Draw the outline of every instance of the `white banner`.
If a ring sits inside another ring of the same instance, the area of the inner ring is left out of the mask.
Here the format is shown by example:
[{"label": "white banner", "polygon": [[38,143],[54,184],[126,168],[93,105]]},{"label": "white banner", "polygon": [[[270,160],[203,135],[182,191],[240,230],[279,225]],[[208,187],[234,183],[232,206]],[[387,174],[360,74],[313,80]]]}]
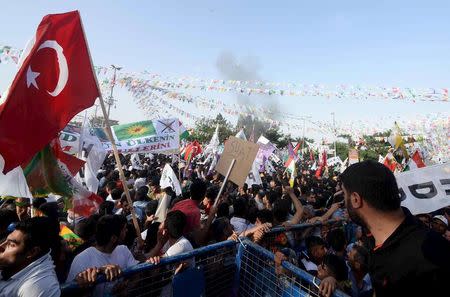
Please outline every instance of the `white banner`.
[{"label": "white banner", "polygon": [[342,165],[342,161],[340,157],[338,156],[334,157],[332,157],[327,159],[327,165],[329,166]]},{"label": "white banner", "polygon": [[[180,145],[179,124],[179,120],[175,118],[170,118],[166,119],[158,119],[147,121],[143,121],[113,126],[111,127],[115,138],[117,148],[120,153],[160,153],[167,154],[178,153]],[[108,152],[112,151],[111,143],[106,139],[100,138],[104,147]]]},{"label": "white banner", "polygon": [[[144,121],[112,126],[113,133],[119,153],[160,153],[167,154],[178,153],[180,145],[179,122],[177,118],[170,118],[168,119],[159,119],[151,121]],[[60,139],[62,150],[67,153],[74,155],[78,153],[79,148],[80,128],[68,124],[60,134]],[[103,147],[108,153],[112,152],[112,147],[103,128],[92,128],[92,130],[100,140]]]},{"label": "white banner", "polygon": [[171,187],[177,195],[181,195],[182,192],[180,184],[178,178],[177,178],[175,173],[169,164],[165,164],[165,166],[162,172],[161,178],[160,181],[160,185],[161,189],[168,188],[166,187]]},{"label": "white banner", "polygon": [[412,214],[428,213],[450,205],[450,163],[443,164],[437,165],[395,174],[402,199],[402,206],[406,207],[410,210]]}]

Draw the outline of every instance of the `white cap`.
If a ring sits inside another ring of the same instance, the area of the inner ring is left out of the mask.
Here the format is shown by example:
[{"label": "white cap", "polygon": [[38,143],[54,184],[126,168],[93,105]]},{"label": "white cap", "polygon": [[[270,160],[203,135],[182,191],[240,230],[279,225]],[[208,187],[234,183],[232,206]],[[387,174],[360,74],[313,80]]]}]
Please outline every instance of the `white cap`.
[{"label": "white cap", "polygon": [[437,215],[433,217],[433,221],[435,219],[439,220],[445,224],[447,227],[448,225],[448,220],[442,215]]}]

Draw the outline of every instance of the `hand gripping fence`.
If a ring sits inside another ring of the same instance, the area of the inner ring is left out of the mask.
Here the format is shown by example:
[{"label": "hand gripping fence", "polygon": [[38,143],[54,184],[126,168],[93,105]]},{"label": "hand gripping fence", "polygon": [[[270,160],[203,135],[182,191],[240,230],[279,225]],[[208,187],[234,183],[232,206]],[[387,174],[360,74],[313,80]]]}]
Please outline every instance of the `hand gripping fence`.
[{"label": "hand gripping fence", "polygon": [[[320,296],[317,289],[321,281],[287,261],[283,261],[281,265],[282,269],[276,272],[274,258],[274,254],[262,246],[270,244],[275,235],[290,232],[299,232],[305,228],[320,227],[322,224],[301,224],[292,226],[287,229],[282,227],[274,228],[270,231],[261,246],[247,239],[241,240],[237,243],[233,241],[225,241],[200,248],[190,252],[171,257],[162,258],[159,264],[142,263],[123,271],[122,276],[114,282],[107,282],[104,276],[100,275],[96,282],[96,286],[103,286],[104,296],[130,296],[134,297],[147,296],[173,296],[177,297],[204,296],[284,297],[297,296]],[[94,287],[86,288],[80,288],[75,281],[61,286],[62,296],[92,296]],[[176,268],[184,261],[196,264],[174,275]],[[348,296],[336,290],[332,296]],[[330,224],[337,224],[333,220]]]}]

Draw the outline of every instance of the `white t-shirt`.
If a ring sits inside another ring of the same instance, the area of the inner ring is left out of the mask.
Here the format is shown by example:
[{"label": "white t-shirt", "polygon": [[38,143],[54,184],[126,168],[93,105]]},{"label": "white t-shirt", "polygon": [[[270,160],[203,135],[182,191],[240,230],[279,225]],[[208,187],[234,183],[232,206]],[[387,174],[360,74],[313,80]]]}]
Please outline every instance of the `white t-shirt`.
[{"label": "white t-shirt", "polygon": [[236,217],[232,217],[230,221],[231,226],[232,225],[235,232],[240,235],[241,233],[254,227],[254,225],[250,223],[250,222],[243,218]]},{"label": "white t-shirt", "polygon": [[[190,242],[186,238],[182,236],[172,246],[170,246],[168,241],[162,249],[163,254],[164,253],[163,257],[168,257],[177,255],[191,251],[193,251],[193,248]],[[190,259],[186,262],[188,262],[190,267],[194,267],[195,265],[195,261],[194,259]]]},{"label": "white t-shirt", "polygon": [[[177,255],[191,251],[193,251],[193,248],[191,244],[186,238],[182,236],[171,247],[168,241],[163,247],[162,252],[164,253],[163,257],[168,257]],[[173,295],[172,284],[169,284],[163,287],[161,292],[160,297],[169,297]],[[188,264],[190,268],[196,267],[195,266],[195,260],[196,259],[192,258],[186,261]]]},{"label": "white t-shirt", "polygon": [[[128,248],[123,245],[118,245],[111,254],[103,253],[94,247],[90,247],[85,250],[75,257],[71,265],[69,273],[66,282],[73,281],[79,273],[89,268],[97,267],[101,267],[108,264],[114,264],[119,266],[123,270],[124,270],[139,263],[133,256]],[[103,296],[106,288],[114,285],[114,283],[108,282],[97,285],[94,292],[94,296]]]},{"label": "white t-shirt", "polygon": [[8,297],[12,296],[23,297],[39,297],[43,296],[50,297],[59,297],[61,293],[57,277],[54,268],[52,259],[49,253],[34,261],[11,277],[11,278],[5,281],[0,278],[0,297]]},{"label": "white t-shirt", "polygon": [[318,269],[317,265],[314,263],[306,259],[303,259],[301,260],[307,271],[317,271]]}]

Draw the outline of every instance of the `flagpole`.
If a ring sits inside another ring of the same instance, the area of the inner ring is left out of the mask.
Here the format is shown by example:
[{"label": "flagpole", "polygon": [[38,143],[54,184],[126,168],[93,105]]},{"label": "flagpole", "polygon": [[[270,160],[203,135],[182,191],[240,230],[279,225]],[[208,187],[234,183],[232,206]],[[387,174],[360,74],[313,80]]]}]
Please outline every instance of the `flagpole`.
[{"label": "flagpole", "polygon": [[93,74],[97,87],[99,91],[99,99],[105,122],[106,127],[105,128],[113,150],[114,157],[118,167],[120,180],[121,180],[128,203],[130,207],[132,218],[133,223],[137,233],[137,239],[142,242],[141,233],[136,213],[133,207],[133,202],[130,195],[126,182],[123,170],[122,165],[116,145],[113,137],[108,115],[100,88],[98,82],[95,70],[94,71],[92,59],[89,48],[82,20],[80,15],[80,22],[82,30],[86,43],[87,49],[91,64]]},{"label": "flagpole", "polygon": [[179,151],[178,156],[178,163],[177,161],[178,166],[177,164],[178,170],[178,177],[181,184],[181,171],[179,166],[181,159],[181,154]]}]

